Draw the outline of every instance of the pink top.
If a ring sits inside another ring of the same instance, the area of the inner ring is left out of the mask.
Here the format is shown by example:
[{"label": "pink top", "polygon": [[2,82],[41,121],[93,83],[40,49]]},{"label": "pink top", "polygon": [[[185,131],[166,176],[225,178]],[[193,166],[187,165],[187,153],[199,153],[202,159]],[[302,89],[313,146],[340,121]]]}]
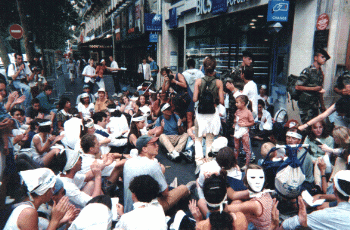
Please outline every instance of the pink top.
[{"label": "pink top", "polygon": [[273,201],[269,193],[265,193],[260,197],[251,199],[251,201],[257,201],[261,204],[263,208],[263,212],[262,213],[259,217],[247,216],[248,222],[249,222],[253,223],[255,227],[259,230],[269,230],[271,225],[271,215],[272,211]]},{"label": "pink top", "polygon": [[237,109],[236,113],[235,114],[236,119],[238,115],[239,121],[239,122],[244,122],[242,124],[242,125],[240,124],[242,123],[239,123],[239,126],[246,126],[250,122],[254,122],[254,119],[252,113],[249,109]]}]

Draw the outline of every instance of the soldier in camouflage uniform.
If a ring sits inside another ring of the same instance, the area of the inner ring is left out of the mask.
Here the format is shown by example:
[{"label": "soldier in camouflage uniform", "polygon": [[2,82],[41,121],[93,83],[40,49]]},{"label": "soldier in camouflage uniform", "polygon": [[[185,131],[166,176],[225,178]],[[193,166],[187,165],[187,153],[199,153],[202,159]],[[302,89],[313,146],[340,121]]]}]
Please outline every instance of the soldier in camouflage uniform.
[{"label": "soldier in camouflage uniform", "polygon": [[[338,94],[342,96],[345,96],[350,95],[350,71],[346,70],[340,73],[337,79],[335,87],[334,86],[334,91]],[[340,126],[349,127],[350,123],[350,118],[349,118],[345,116],[340,116],[339,117],[338,112],[336,112],[334,118],[334,125],[336,126]]]},{"label": "soldier in camouflage uniform", "polygon": [[319,106],[321,106],[321,110],[325,111],[323,96],[325,92],[323,88],[324,77],[323,72],[321,68],[330,57],[326,51],[322,49],[318,49],[314,55],[314,60],[313,64],[309,67],[305,68],[301,73],[300,78],[296,84],[295,89],[301,92],[298,102],[300,113],[302,123],[305,123],[315,117],[319,114]]}]

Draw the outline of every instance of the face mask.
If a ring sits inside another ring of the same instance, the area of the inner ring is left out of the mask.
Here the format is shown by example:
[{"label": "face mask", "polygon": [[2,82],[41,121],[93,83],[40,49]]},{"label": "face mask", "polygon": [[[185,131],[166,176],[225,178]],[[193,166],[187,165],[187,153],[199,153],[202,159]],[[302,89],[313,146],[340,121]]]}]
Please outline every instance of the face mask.
[{"label": "face mask", "polygon": [[247,171],[247,180],[248,184],[252,190],[252,191],[257,192],[261,192],[263,188],[265,180],[265,176],[263,170],[261,169],[250,169],[248,170]]}]

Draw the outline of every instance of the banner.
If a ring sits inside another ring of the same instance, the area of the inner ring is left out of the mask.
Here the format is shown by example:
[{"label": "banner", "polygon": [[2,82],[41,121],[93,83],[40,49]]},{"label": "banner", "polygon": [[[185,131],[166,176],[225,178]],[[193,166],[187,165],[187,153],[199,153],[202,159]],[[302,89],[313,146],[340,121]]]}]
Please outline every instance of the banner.
[{"label": "banner", "polygon": [[175,7],[169,10],[169,26],[170,28],[174,28],[178,27],[177,12],[176,7]]},{"label": "banner", "polygon": [[269,1],[268,6],[267,21],[271,21],[286,22],[288,21],[289,5],[289,1]]}]

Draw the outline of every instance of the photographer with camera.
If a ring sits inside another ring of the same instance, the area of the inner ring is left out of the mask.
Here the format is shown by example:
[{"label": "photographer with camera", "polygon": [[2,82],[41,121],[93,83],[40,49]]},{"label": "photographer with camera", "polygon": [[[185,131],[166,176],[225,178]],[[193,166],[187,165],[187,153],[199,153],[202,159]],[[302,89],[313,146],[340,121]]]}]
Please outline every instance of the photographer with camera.
[{"label": "photographer with camera", "polygon": [[162,87],[162,92],[168,92],[170,88],[171,87],[174,91],[176,94],[172,101],[175,106],[175,113],[179,114],[180,118],[182,119],[185,117],[187,109],[190,104],[191,99],[188,93],[187,92],[187,85],[186,81],[184,77],[181,73],[177,73],[175,76],[172,72],[169,67],[163,67],[161,70],[161,74],[164,78],[163,84]]},{"label": "photographer with camera", "polygon": [[44,74],[43,67],[40,60],[40,54],[37,53],[32,61],[30,61],[29,66],[33,74],[33,75],[28,78],[28,84],[31,89],[31,92],[34,99],[39,93],[40,90],[39,83],[42,87],[46,82],[45,78],[43,76]]}]

